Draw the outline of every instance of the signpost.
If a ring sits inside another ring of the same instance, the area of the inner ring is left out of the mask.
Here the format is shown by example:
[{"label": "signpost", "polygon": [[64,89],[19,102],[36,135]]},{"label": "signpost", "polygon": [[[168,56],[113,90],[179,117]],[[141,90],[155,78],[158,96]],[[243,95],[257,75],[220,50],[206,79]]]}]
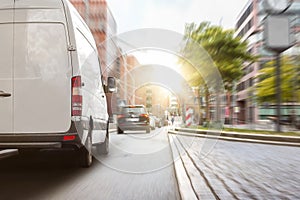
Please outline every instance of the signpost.
[{"label": "signpost", "polygon": [[265,46],[272,51],[276,53],[276,105],[277,103],[276,112],[277,117],[276,130],[277,132],[281,132],[280,122],[281,112],[280,114],[281,108],[281,80],[280,76],[281,72],[280,66],[281,67],[280,61],[281,53],[294,45],[294,41],[293,36],[291,29],[291,25],[289,16],[283,14],[291,5],[293,1],[289,0],[264,0],[264,6],[265,10],[268,14],[268,15],[265,21],[264,28],[264,36]]}]

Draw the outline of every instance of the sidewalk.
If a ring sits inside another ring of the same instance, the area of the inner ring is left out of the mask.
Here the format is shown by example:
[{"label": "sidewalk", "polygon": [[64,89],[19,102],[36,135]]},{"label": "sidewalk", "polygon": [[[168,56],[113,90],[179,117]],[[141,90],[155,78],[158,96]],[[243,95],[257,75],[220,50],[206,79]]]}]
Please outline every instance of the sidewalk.
[{"label": "sidewalk", "polygon": [[[231,128],[246,129],[250,130],[249,133],[243,133],[218,130],[208,130],[185,128],[173,127],[168,131],[168,135],[173,155],[175,171],[178,182],[180,193],[183,200],[198,199],[234,199],[237,195],[248,196],[244,194],[235,192],[236,188],[226,184],[224,180],[228,180],[231,184],[235,185],[235,181],[230,181],[233,176],[225,177],[224,179],[222,170],[218,172],[213,168],[210,172],[208,166],[210,166],[199,160],[198,156],[194,156],[199,152],[190,147],[189,138],[200,137],[213,139],[217,139],[237,142],[238,148],[244,145],[240,143],[256,143],[274,145],[290,146],[295,147],[300,147],[300,136],[287,136],[268,134],[251,133],[250,127],[254,127],[253,125],[225,125],[225,127]],[[273,127],[269,127],[261,125],[255,125],[255,129],[251,129],[256,130],[273,131]],[[285,131],[293,131],[287,127],[283,127]],[[241,178],[237,180],[246,181]],[[230,144],[234,145],[236,144],[232,143]],[[217,160],[221,162],[221,160],[215,159]]]},{"label": "sidewalk", "polygon": [[[295,186],[290,194],[277,192],[286,190],[283,188],[292,188],[288,184],[294,185],[300,178],[291,166],[295,166],[296,170],[300,159],[293,160],[294,156],[298,155],[300,150],[298,147],[292,148],[268,146],[266,145],[255,145],[239,143],[227,142],[218,143],[220,146],[214,146],[214,151],[207,151],[202,154],[203,146],[205,144],[204,140],[196,140],[200,143],[193,143],[194,139],[188,135],[201,135],[205,137],[204,134],[180,133],[171,130],[168,135],[173,156],[175,171],[181,196],[183,200],[204,199],[274,199],[280,199],[293,196],[298,190]],[[273,179],[275,176],[280,178]],[[236,140],[241,138],[232,138]],[[213,141],[212,145],[216,144]]]}]

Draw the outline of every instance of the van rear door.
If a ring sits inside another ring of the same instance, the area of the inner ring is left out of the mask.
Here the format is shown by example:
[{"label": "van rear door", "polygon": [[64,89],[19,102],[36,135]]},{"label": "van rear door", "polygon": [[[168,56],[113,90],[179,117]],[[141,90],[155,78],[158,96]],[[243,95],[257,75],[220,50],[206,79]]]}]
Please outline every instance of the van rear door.
[{"label": "van rear door", "polygon": [[71,122],[71,82],[72,70],[70,62],[67,41],[66,26],[66,22],[61,1],[34,1],[42,5],[35,5],[35,7],[31,7],[30,1],[16,1],[15,5],[14,46],[14,73],[14,93],[13,91],[14,101],[13,109],[14,115],[14,131],[17,133],[56,133],[65,132],[70,128]]},{"label": "van rear door", "polygon": [[13,95],[12,97],[13,89],[13,8],[14,0],[1,0],[0,5],[0,65],[0,133],[11,133],[13,130]]}]

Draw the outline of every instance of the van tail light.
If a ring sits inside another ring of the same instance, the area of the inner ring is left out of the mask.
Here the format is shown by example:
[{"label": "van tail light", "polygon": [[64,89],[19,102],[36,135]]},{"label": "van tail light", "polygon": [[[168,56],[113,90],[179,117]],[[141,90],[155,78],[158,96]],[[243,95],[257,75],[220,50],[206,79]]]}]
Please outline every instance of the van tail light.
[{"label": "van tail light", "polygon": [[81,76],[76,76],[72,77],[72,116],[81,116],[82,114],[82,97],[81,84],[82,86],[81,80]]},{"label": "van tail light", "polygon": [[63,137],[63,141],[71,141],[76,139],[76,136],[74,135],[66,135]]}]

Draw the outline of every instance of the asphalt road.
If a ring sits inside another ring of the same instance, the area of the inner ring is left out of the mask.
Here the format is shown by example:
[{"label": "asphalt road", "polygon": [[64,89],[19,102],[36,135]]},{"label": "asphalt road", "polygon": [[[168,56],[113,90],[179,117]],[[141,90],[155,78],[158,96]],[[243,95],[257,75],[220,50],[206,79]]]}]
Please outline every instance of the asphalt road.
[{"label": "asphalt road", "polygon": [[111,134],[111,150],[108,156],[99,156],[94,161],[93,166],[87,169],[78,168],[75,160],[76,154],[72,152],[45,152],[14,156],[0,161],[0,199],[20,199],[24,200],[28,199],[32,200],[49,199],[57,200],[92,199],[110,200],[117,199],[128,199],[132,200],[137,199],[153,200],[168,199],[180,199],[179,195],[169,146],[166,134],[166,130],[162,129],[157,129],[149,134],[134,132],[130,132],[123,135]]}]

